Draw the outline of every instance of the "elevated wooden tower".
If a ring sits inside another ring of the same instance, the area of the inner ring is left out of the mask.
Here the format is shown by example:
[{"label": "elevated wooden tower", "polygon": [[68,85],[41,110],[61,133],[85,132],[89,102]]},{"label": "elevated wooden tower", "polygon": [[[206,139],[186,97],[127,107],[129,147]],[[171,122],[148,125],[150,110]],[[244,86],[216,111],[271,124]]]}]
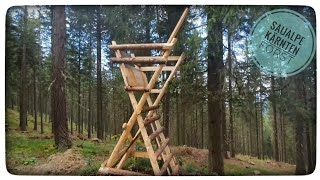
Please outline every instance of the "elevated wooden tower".
[{"label": "elevated wooden tower", "polygon": [[[160,115],[157,114],[157,110],[170,82],[173,78],[182,62],[186,59],[183,52],[180,56],[171,56],[171,52],[177,41],[176,36],[184,21],[189,9],[185,9],[182,15],[167,42],[167,43],[130,44],[125,44],[117,45],[115,41],[112,41],[112,45],[108,45],[110,49],[115,51],[116,57],[111,57],[112,63],[119,63],[121,72],[124,80],[125,88],[129,96],[134,111],[127,123],[122,124],[123,131],[111,155],[101,166],[99,170],[99,174],[132,175],[147,175],[140,173],[122,169],[126,160],[130,157],[149,158],[155,175],[179,175],[179,167],[170,149],[169,144],[170,140],[164,136],[164,129],[160,123]],[[126,57],[127,52],[133,50],[160,50],[160,56],[136,56],[132,53]],[[161,88],[155,88],[162,71],[169,71],[170,75],[166,79]],[[138,151],[135,146],[140,136],[144,147],[144,151]],[[152,77],[148,80],[145,72],[152,72]],[[138,131],[133,133],[135,124],[138,124]],[[155,94],[155,100],[152,100],[150,94]],[[170,60],[170,66],[166,64]],[[136,97],[141,97],[138,101]]]}]

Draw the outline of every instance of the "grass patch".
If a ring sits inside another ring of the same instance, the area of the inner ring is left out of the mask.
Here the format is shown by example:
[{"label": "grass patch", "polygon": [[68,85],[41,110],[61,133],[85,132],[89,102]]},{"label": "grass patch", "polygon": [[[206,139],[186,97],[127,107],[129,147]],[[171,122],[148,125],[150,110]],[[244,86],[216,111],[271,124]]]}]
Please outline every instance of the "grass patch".
[{"label": "grass patch", "polygon": [[[7,161],[10,161],[18,164],[22,164],[27,165],[36,164],[36,163],[37,158],[38,159],[46,158],[53,154],[57,152],[57,151],[52,140],[44,139],[30,139],[26,137],[23,137],[19,136],[21,137],[14,137],[6,138],[6,157]],[[36,161],[34,163],[31,162]]]},{"label": "grass patch", "polygon": [[138,158],[132,157],[128,159],[124,166],[124,169],[132,171],[139,172],[147,174],[153,174],[153,170],[149,159],[142,158]]},{"label": "grass patch", "polygon": [[[11,109],[7,109],[7,115],[6,124],[8,124],[9,128],[19,130],[19,112],[15,110]],[[40,133],[41,126],[40,115],[38,115],[37,120],[37,128],[39,132],[33,130],[34,126],[34,117],[30,114],[28,114],[27,119],[27,130],[29,133],[30,134],[36,134]],[[43,126],[44,134],[51,134],[51,124],[48,119],[46,120],[45,121],[45,116],[43,116]]]},{"label": "grass patch", "polygon": [[193,164],[186,164],[181,168],[183,169],[182,172],[183,175],[210,175],[210,173],[208,171],[207,167],[200,167]]},{"label": "grass patch", "polygon": [[114,147],[116,142],[114,141],[110,141],[107,143],[97,143],[90,141],[86,141],[78,140],[73,142],[74,147],[80,149],[80,150],[82,154],[85,158],[91,158],[99,156],[106,157],[110,154]]},{"label": "grass patch", "polygon": [[110,141],[107,143],[97,143],[90,141],[85,141],[79,140],[73,142],[73,148],[75,148],[79,150],[85,159],[85,160],[87,164],[83,169],[79,170],[79,175],[90,176],[97,175],[97,173],[100,167],[102,162],[107,159],[108,155],[109,156],[113,149],[115,145],[116,141]]},{"label": "grass patch", "polygon": [[[39,120],[38,132],[33,130],[33,125],[34,121],[32,116],[28,116],[28,133],[21,133],[19,129],[19,112],[8,108],[6,123],[9,129],[6,133],[6,159],[7,167],[14,169],[15,167],[30,168],[34,168],[46,161],[49,156],[56,153],[57,151],[55,147],[53,138],[49,139],[43,138],[45,136],[51,135],[51,123],[44,121],[44,136],[40,135],[40,117]],[[254,157],[241,155],[237,155],[235,159],[228,159],[224,161],[225,175],[254,175],[255,170],[259,171],[261,175],[273,175],[294,174],[294,166],[283,163],[277,163],[271,160],[261,160]],[[80,152],[87,164],[84,168],[77,170],[76,175],[97,175],[98,170],[102,162],[107,159],[110,155],[119,138],[119,135],[113,135],[108,142],[100,143],[89,140],[74,140],[72,148]],[[181,165],[181,171],[182,175],[214,175],[209,173],[207,166],[207,154],[206,150],[200,149],[181,148],[183,149],[175,152],[177,162]],[[154,174],[149,159],[139,158],[129,158],[125,164],[123,169],[149,174]],[[138,150],[145,150],[142,143],[138,142],[136,146]],[[159,162],[161,167],[163,162]]]},{"label": "grass patch", "polygon": [[[10,130],[6,134],[6,160],[10,162],[10,163],[28,165],[33,165],[38,163],[38,159],[46,158],[53,154],[57,152],[57,151],[54,145],[54,141],[51,139],[45,139],[29,138],[41,133],[37,131],[33,131],[34,122],[33,118],[30,114],[28,117],[28,128],[27,126],[28,133],[21,133],[19,130],[19,112],[11,109],[7,109],[7,115],[6,124],[8,124]],[[51,133],[50,125],[49,122],[44,122],[44,133]]]},{"label": "grass patch", "polygon": [[97,173],[101,165],[101,163],[97,162],[89,161],[91,162],[87,164],[87,166],[79,171],[79,175],[84,176],[92,176],[97,175]]},{"label": "grass patch", "polygon": [[274,172],[258,168],[252,167],[248,167],[248,168],[241,166],[237,164],[231,164],[225,163],[225,175],[232,176],[239,176],[250,175],[254,175],[254,171],[257,170],[262,174],[265,175],[272,175],[279,174],[278,172]]}]

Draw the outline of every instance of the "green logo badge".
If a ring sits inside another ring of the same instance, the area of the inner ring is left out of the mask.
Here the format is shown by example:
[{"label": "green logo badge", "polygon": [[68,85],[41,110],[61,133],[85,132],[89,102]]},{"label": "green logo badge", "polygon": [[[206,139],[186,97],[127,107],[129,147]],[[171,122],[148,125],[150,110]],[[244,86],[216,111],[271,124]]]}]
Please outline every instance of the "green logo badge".
[{"label": "green logo badge", "polygon": [[249,50],[253,55],[253,59],[256,65],[262,70],[275,76],[285,77],[297,74],[307,67],[313,58],[315,53],[316,43],[316,39],[314,31],[308,20],[300,14],[294,11],[286,9],[278,9],[266,13],[259,18],[254,25],[250,33],[250,41]]}]

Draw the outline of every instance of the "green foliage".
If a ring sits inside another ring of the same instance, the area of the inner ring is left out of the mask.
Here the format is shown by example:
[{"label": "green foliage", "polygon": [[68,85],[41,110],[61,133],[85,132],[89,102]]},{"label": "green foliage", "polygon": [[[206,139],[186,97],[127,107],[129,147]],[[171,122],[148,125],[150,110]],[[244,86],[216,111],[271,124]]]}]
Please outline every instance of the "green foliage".
[{"label": "green foliage", "polygon": [[186,175],[210,175],[210,173],[209,173],[207,168],[205,167],[198,167],[192,164],[187,164],[183,166],[183,171],[186,171],[181,173],[186,173]]},{"label": "green foliage", "polygon": [[29,158],[23,161],[23,165],[32,165],[37,163],[37,161],[35,157],[30,157],[32,158]]},{"label": "green foliage", "polygon": [[117,141],[117,139],[118,141],[121,135],[119,134],[111,136],[111,140]]},{"label": "green foliage", "polygon": [[79,175],[84,176],[92,176],[97,175],[97,173],[101,165],[101,163],[97,162],[93,162],[89,161],[91,162],[87,164],[87,166],[79,171]]},{"label": "green foliage", "polygon": [[97,143],[90,141],[77,141],[75,142],[74,143],[75,147],[79,148],[82,154],[85,158],[89,158],[89,159],[97,156],[104,157],[108,157],[115,145],[116,141],[111,141],[107,143]]},{"label": "green foliage", "polygon": [[[6,123],[7,123],[9,128],[18,127],[19,127],[19,112],[15,110],[11,109],[7,109],[7,118]],[[28,120],[28,128],[27,126],[28,134],[31,135],[35,135],[39,133],[34,131],[33,132],[34,122],[34,117],[30,114],[29,113],[27,118]],[[45,116],[43,116],[43,121],[44,133],[46,134],[50,134],[51,132],[51,124],[48,119],[46,120],[45,121]],[[38,126],[39,128],[41,124],[40,119],[40,114],[38,114]],[[21,136],[22,134],[18,133],[17,136]],[[9,135],[12,133],[16,133],[14,132],[12,132],[7,135]]]},{"label": "green foliage", "polygon": [[12,136],[7,136],[6,139],[6,157],[9,161],[13,161],[19,164],[33,164],[36,162],[34,158],[46,158],[53,154],[57,152],[56,148],[54,147],[54,143],[52,140],[42,139],[30,139],[25,135],[23,136],[18,137]]},{"label": "green foliage", "polygon": [[226,164],[225,167],[225,174],[231,176],[241,176],[254,175],[254,170],[256,170],[260,171],[261,174],[266,175],[271,175],[276,173],[271,171],[255,168],[245,168],[238,165],[230,164]]},{"label": "green foliage", "polygon": [[153,172],[150,161],[149,159],[141,158],[129,158],[127,162],[125,163],[124,168],[131,171],[136,171],[145,173],[150,174],[154,173]]}]

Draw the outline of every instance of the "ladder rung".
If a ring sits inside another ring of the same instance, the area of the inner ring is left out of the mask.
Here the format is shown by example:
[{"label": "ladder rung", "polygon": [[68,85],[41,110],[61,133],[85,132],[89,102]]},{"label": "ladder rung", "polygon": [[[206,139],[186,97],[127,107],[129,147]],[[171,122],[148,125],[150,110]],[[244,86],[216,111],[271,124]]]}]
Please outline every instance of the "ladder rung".
[{"label": "ladder rung", "polygon": [[145,44],[125,44],[113,45],[109,45],[108,47],[113,50],[130,50],[147,49],[171,49],[172,46],[168,43],[147,43]]},{"label": "ladder rung", "polygon": [[[148,66],[150,67],[140,67],[140,70],[143,71],[155,71],[160,67],[154,66],[150,66],[152,67]],[[162,69],[162,71],[170,71],[174,70],[175,66],[164,66]]]},{"label": "ladder rung", "polygon": [[133,87],[129,86],[125,86],[125,90],[128,91],[134,91],[147,92],[151,90],[145,87],[139,86]]},{"label": "ladder rung", "polygon": [[161,89],[151,89],[150,93],[160,93],[161,91]]},{"label": "ladder rung", "polygon": [[140,112],[142,113],[146,112],[157,109],[161,106],[160,105],[156,105],[154,106],[150,106],[146,108],[145,108]]},{"label": "ladder rung", "polygon": [[173,154],[170,154],[167,158],[167,159],[164,163],[161,169],[160,174],[163,175],[166,171],[169,165],[169,164],[173,157]]},{"label": "ladder rung", "polygon": [[151,141],[155,139],[158,135],[164,131],[165,129],[166,128],[162,127],[161,128],[152,133],[149,137]]},{"label": "ladder rung", "polygon": [[179,56],[168,56],[168,59],[166,60],[171,61],[179,61],[177,60],[181,57]]},{"label": "ladder rung", "polygon": [[146,126],[155,121],[161,118],[160,117],[159,115],[155,115],[155,116],[145,118],[144,123],[145,127]]},{"label": "ladder rung", "polygon": [[154,58],[144,59],[136,58],[138,57],[131,58],[125,57],[127,58],[120,58],[112,57],[111,60],[113,63],[123,63],[136,64],[134,63],[141,64],[164,64],[167,62],[161,57],[163,59]]},{"label": "ladder rung", "polygon": [[177,164],[176,164],[172,171],[172,175],[179,175],[180,166]]},{"label": "ladder rung", "polygon": [[110,174],[117,175],[132,176],[147,176],[147,174],[140,173],[126,170],[119,169],[113,168],[100,168],[98,172],[101,174]]},{"label": "ladder rung", "polygon": [[163,143],[161,145],[157,150],[155,153],[156,158],[160,156],[160,155],[164,150],[169,143],[169,139],[167,139],[169,138],[165,139]]}]

